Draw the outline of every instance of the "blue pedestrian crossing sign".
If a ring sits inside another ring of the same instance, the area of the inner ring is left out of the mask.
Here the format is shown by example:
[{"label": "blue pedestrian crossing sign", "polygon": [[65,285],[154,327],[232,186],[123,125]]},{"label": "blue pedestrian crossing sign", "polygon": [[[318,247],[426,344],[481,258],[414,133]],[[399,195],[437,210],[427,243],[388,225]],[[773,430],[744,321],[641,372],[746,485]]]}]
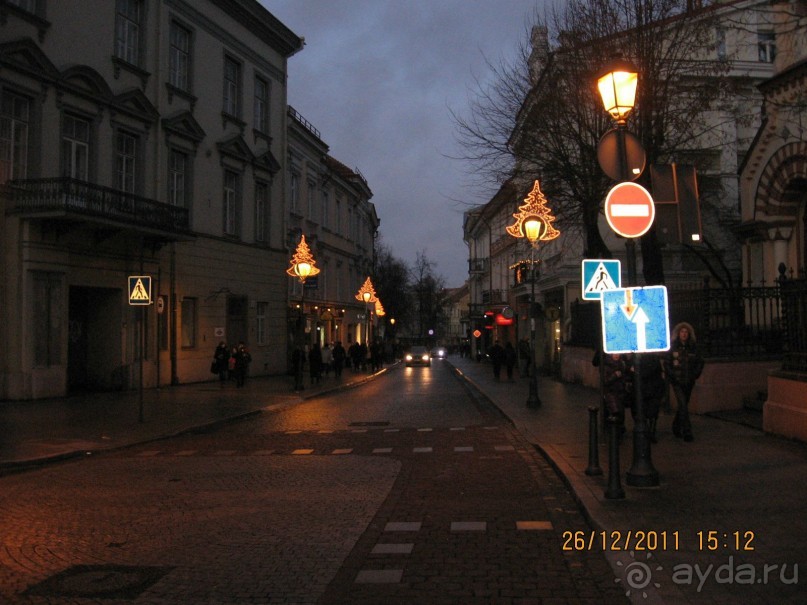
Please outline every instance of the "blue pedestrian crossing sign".
[{"label": "blue pedestrian crossing sign", "polygon": [[603,336],[603,350],[607,353],[653,352],[666,351],[670,348],[669,315],[667,291],[665,286],[650,286],[642,288],[630,288],[610,290],[603,292],[601,301]]},{"label": "blue pedestrian crossing sign", "polygon": [[583,300],[601,300],[602,292],[619,288],[621,285],[621,264],[619,260],[609,259],[586,259],[582,261],[582,280]]},{"label": "blue pedestrian crossing sign", "polygon": [[151,276],[128,276],[128,283],[129,305],[147,305],[151,304]]}]

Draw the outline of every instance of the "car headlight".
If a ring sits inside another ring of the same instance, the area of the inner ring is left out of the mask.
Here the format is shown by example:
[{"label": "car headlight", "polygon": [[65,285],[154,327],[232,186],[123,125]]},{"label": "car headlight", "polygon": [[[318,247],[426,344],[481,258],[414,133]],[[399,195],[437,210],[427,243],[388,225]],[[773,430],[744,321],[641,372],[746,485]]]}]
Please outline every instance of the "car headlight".
[{"label": "car headlight", "polygon": [[412,361],[413,358],[411,354],[407,354],[405,358],[407,362],[408,361]]}]

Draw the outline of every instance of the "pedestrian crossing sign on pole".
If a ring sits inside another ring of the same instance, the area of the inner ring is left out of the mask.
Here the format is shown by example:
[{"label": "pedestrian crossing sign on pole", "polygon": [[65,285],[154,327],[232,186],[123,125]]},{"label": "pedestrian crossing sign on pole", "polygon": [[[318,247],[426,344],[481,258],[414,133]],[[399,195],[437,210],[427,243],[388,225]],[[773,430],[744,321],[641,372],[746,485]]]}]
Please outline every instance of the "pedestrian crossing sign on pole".
[{"label": "pedestrian crossing sign on pole", "polygon": [[583,300],[601,300],[603,291],[613,290],[621,287],[621,264],[619,260],[611,259],[584,259],[582,262],[582,278]]},{"label": "pedestrian crossing sign on pole", "polygon": [[129,305],[147,305],[151,304],[151,276],[128,276]]},{"label": "pedestrian crossing sign on pole", "polygon": [[657,352],[670,350],[669,316],[667,290],[663,285],[611,290],[603,292],[601,301],[602,317],[603,349],[605,353]]}]

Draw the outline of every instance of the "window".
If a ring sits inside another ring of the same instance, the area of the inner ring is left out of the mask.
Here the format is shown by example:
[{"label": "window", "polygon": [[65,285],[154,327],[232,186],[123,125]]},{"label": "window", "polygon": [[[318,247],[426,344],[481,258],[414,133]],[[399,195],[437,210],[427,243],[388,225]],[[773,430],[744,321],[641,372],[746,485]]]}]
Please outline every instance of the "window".
[{"label": "window", "polygon": [[259,181],[255,186],[255,242],[267,242],[267,224],[268,192],[268,184]]},{"label": "window", "polygon": [[342,231],[341,213],[342,211],[342,200],[337,197],[335,204],[334,219],[335,217],[335,232],[341,235]]},{"label": "window", "polygon": [[724,60],[727,58],[726,31],[722,28],[718,28],[716,31],[716,50],[717,56],[719,60]]},{"label": "window", "polygon": [[33,333],[34,365],[40,367],[46,367],[61,364],[61,335],[63,318],[62,295],[62,283],[61,274],[35,271],[32,275],[33,297]]},{"label": "window", "polygon": [[238,234],[238,223],[237,219],[240,196],[241,186],[240,180],[241,176],[237,173],[230,171],[226,171],[224,177],[223,222],[225,235],[231,235],[233,236]]},{"label": "window", "polygon": [[8,4],[15,6],[20,9],[33,14],[36,14],[37,3],[36,0],[8,0]]},{"label": "window", "polygon": [[256,302],[256,338],[258,346],[266,344],[266,319],[268,308],[268,302]]},{"label": "window", "polygon": [[299,203],[299,175],[293,171],[290,175],[290,209],[296,212],[298,211]]},{"label": "window", "polygon": [[62,176],[87,181],[89,177],[88,165],[89,161],[90,131],[90,123],[86,120],[73,116],[65,115],[63,120],[62,133]]},{"label": "window", "polygon": [[27,98],[3,91],[3,95],[0,101],[0,183],[4,183],[11,179],[21,179],[26,177],[27,169],[28,142],[30,103]]},{"label": "window", "polygon": [[136,164],[137,138],[130,134],[123,132],[118,132],[116,139],[116,159],[117,185],[120,190],[130,193],[134,193],[136,185]]},{"label": "window", "polygon": [[224,88],[223,111],[230,116],[239,117],[240,113],[241,67],[239,63],[229,57],[225,57],[224,64]]},{"label": "window", "polygon": [[197,318],[197,301],[193,298],[183,298],[181,304],[181,346],[184,348],[191,348],[196,346],[197,336],[196,332]]},{"label": "window", "polygon": [[322,194],[321,204],[322,208],[321,217],[321,223],[323,227],[328,228],[329,224],[329,194],[327,191],[323,191]]},{"label": "window", "polygon": [[186,186],[188,182],[188,154],[174,149],[170,149],[168,159],[168,202],[174,206],[183,207],[187,207]]},{"label": "window", "polygon": [[139,41],[142,12],[142,0],[117,0],[116,29],[116,41],[115,56],[133,65],[139,65],[140,45]]},{"label": "window", "polygon": [[308,219],[315,222],[316,212],[316,188],[314,183],[309,181],[308,184],[307,194],[308,208]]},{"label": "window", "polygon": [[191,35],[190,31],[175,22],[170,23],[169,46],[169,83],[180,90],[186,91],[190,91],[190,45]]},{"label": "window", "polygon": [[758,42],[759,62],[773,63],[776,56],[775,34],[772,32],[758,32]]},{"label": "window", "polygon": [[254,91],[254,129],[262,133],[268,133],[269,129],[269,85],[267,81],[259,77],[256,77]]}]

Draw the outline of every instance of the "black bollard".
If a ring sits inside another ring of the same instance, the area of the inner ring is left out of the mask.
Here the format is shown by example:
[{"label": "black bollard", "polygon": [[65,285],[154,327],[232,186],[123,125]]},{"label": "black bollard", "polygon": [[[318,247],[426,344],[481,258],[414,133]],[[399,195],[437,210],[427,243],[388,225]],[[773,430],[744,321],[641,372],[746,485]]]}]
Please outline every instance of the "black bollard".
[{"label": "black bollard", "polygon": [[604,495],[606,499],[621,499],[625,498],[625,492],[621,485],[619,455],[619,439],[620,423],[618,417],[611,415],[606,420],[608,430],[609,452],[609,472],[608,485]]},{"label": "black bollard", "polygon": [[588,407],[589,415],[589,458],[588,467],[584,473],[590,476],[601,475],[604,473],[599,465],[598,444],[598,429],[597,424],[598,408],[593,406]]}]

